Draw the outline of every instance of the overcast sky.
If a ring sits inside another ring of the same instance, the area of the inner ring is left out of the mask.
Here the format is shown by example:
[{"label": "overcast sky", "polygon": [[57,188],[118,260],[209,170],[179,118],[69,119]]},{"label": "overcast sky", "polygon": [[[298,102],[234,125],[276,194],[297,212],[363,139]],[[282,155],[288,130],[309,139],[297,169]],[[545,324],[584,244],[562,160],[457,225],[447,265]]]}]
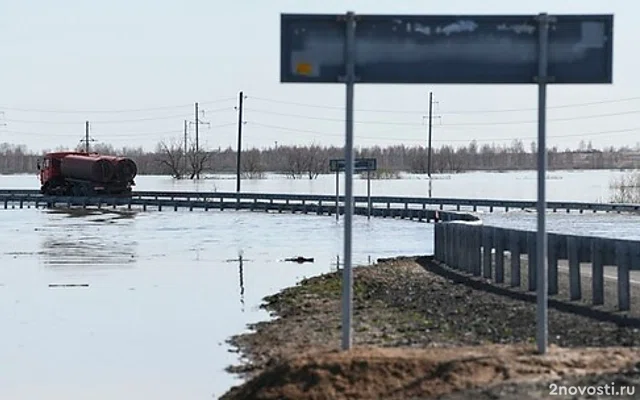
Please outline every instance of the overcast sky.
[{"label": "overcast sky", "polygon": [[[504,0],[391,1],[385,0],[320,1],[250,0],[223,1],[213,0],[152,1],[114,0],[100,2],[81,0],[1,0],[0,7],[0,117],[5,125],[0,128],[0,141],[26,145],[34,151],[61,146],[75,147],[84,136],[84,122],[89,119],[92,138],[99,142],[153,149],[158,141],[182,138],[184,119],[194,121],[194,103],[198,101],[210,126],[201,125],[201,142],[210,147],[236,145],[237,115],[234,109],[240,89],[245,92],[244,147],[301,144],[344,145],[344,85],[279,84],[280,13],[341,13],[350,10],[360,13],[411,14],[461,14],[614,13],[614,84],[551,86],[548,93],[548,146],[575,147],[582,140],[593,142],[594,147],[640,143],[640,96],[638,47],[640,2],[628,0],[592,0],[519,2]],[[429,91],[437,102],[434,109],[434,146],[465,144],[475,138],[478,142],[503,144],[519,137],[528,145],[536,136],[537,88],[532,85],[507,86],[451,85],[358,85],[355,92],[355,145],[360,146],[403,144],[411,146],[425,145],[427,133],[423,118],[427,113]]]}]

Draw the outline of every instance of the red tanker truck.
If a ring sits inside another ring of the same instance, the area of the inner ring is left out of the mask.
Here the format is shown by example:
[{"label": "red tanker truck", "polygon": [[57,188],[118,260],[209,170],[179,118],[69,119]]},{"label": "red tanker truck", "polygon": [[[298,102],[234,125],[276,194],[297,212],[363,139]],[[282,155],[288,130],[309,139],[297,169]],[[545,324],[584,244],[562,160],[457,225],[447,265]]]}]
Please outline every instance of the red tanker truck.
[{"label": "red tanker truck", "polygon": [[47,195],[79,196],[106,195],[126,195],[131,193],[132,188],[135,184],[134,179],[137,174],[137,166],[134,161],[128,158],[82,152],[56,152],[44,154],[42,166],[38,163],[41,185],[41,193]]}]

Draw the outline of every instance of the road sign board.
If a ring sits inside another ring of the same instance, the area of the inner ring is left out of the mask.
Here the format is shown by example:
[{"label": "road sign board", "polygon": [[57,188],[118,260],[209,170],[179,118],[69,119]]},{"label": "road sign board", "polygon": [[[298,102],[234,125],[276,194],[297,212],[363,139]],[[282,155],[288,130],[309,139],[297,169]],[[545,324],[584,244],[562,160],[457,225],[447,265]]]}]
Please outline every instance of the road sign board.
[{"label": "road sign board", "polygon": [[[533,84],[538,74],[538,15],[454,15],[432,16],[406,15],[358,15],[356,24],[355,55],[355,71],[358,83],[423,84]],[[313,14],[281,14],[281,82],[298,83],[344,83],[346,26],[345,15]],[[595,84],[612,82],[613,33],[613,15],[553,15],[548,37],[548,83],[563,84]]]},{"label": "road sign board", "polygon": [[[373,158],[364,158],[360,159],[356,159],[354,163],[354,172],[375,171],[377,168],[377,159]],[[344,159],[331,159],[329,163],[330,172],[344,171],[346,164]]]}]

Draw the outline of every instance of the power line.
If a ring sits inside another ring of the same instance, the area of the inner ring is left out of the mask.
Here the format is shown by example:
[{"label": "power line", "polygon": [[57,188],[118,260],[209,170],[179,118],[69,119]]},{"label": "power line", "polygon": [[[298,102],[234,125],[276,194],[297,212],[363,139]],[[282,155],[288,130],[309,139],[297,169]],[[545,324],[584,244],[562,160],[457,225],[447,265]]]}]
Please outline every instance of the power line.
[{"label": "power line", "polygon": [[[275,125],[265,124],[253,121],[250,121],[249,124],[265,128],[280,130],[295,133],[307,133],[325,136],[344,137],[344,133],[330,133],[311,130],[299,129],[284,127]],[[549,138],[561,138],[587,136],[594,136],[634,132],[640,132],[640,126],[633,128],[628,128],[612,130],[601,131],[582,133],[559,135],[548,135]],[[392,140],[416,142],[424,143],[422,139],[411,138],[394,136],[393,138],[389,139],[377,137],[358,135],[358,139],[379,140]],[[531,139],[533,140],[537,139],[537,136],[526,136],[524,137],[500,138],[496,137],[490,138],[475,139],[478,142],[483,142],[506,141]],[[452,142],[470,142],[474,139],[441,139],[443,140],[434,140],[434,142],[439,142],[443,143]],[[376,132],[380,134],[385,132]]]},{"label": "power line", "polygon": [[[121,132],[113,134],[110,134],[102,132],[97,133],[102,136],[117,137],[142,137],[164,135],[164,134],[181,133],[181,131],[175,130],[169,131],[141,132],[135,132],[123,133]],[[59,137],[76,137],[78,133],[56,133],[56,134],[37,132],[22,131],[8,130],[4,130],[3,132],[12,134],[33,136],[40,137],[50,137],[54,136]]]},{"label": "power line", "polygon": [[[504,125],[537,124],[538,120],[519,120],[517,121],[502,121],[480,122],[443,124],[439,126],[443,128],[459,126],[483,126]],[[254,112],[272,115],[313,120],[318,120],[344,123],[344,118],[333,118],[310,116],[299,114],[294,114],[277,112],[252,108],[245,108],[245,110]],[[584,116],[556,118],[550,118],[546,121],[567,121],[589,119],[624,115],[639,114],[640,110],[627,111],[599,114],[592,114]],[[416,127],[422,125],[417,123],[390,121],[370,121],[361,120],[353,122],[357,124],[385,125],[404,126],[412,126]]]},{"label": "power line", "polygon": [[[170,115],[151,117],[121,120],[92,120],[92,124],[96,123],[101,124],[113,124],[146,121],[173,119],[182,118],[183,120],[186,116],[192,114],[179,114],[177,115]],[[48,124],[57,125],[73,125],[78,124],[78,121],[60,121],[38,120],[10,119],[6,119],[7,122],[20,123]],[[206,111],[210,113],[215,113],[225,111],[232,111],[233,107],[227,107]]]},{"label": "power line", "polygon": [[[312,108],[339,110],[344,110],[344,107],[323,105],[289,101],[261,97],[249,96],[253,100],[281,104]],[[640,100],[640,97],[630,97],[628,98],[614,99],[588,102],[567,104],[554,106],[547,106],[547,109],[554,109],[580,107],[595,105],[633,101]],[[442,114],[456,114],[460,115],[465,114],[492,113],[518,112],[527,111],[536,111],[538,108],[516,108],[512,109],[496,109],[474,110],[463,110],[443,111]],[[382,113],[409,114],[423,114],[423,111],[376,109],[355,109],[355,111],[363,112]]]},{"label": "power line", "polygon": [[[106,114],[113,113],[129,113],[147,111],[157,111],[192,107],[194,104],[184,104],[180,105],[143,108],[124,109],[106,110],[79,110],[49,109],[27,108],[12,107],[0,106],[0,109],[9,111],[32,112],[72,114],[97,114],[102,113]],[[234,101],[236,97],[229,97],[199,103],[205,105],[209,105],[223,102]]]}]

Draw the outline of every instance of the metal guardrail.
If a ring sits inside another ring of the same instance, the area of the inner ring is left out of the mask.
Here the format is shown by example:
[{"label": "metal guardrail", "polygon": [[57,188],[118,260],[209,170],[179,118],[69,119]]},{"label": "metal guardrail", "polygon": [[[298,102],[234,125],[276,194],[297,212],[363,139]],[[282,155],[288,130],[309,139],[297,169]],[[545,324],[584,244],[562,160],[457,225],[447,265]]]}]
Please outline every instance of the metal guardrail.
[{"label": "metal guardrail", "polygon": [[[167,208],[175,210],[184,209],[224,210],[228,209],[258,211],[272,211],[281,213],[286,211],[294,213],[329,215],[336,213],[344,214],[344,205],[335,208],[335,198],[330,201],[323,202],[322,196],[305,196],[271,195],[253,194],[249,196],[221,196],[209,197],[205,196],[163,195],[156,192],[145,192],[129,197],[98,197],[44,196],[39,194],[28,193],[0,194],[0,207],[7,208],[30,208],[32,204],[36,207],[50,207],[58,205],[69,206],[91,206],[116,208],[124,206],[128,209],[136,207],[146,211],[150,208],[154,208],[160,211]],[[432,221],[477,220],[475,216],[465,213],[449,211],[443,211],[425,208],[421,209],[401,207],[370,208],[366,206],[355,205],[354,210],[355,215],[362,215],[416,220],[428,222]]]},{"label": "metal guardrail", "polygon": [[[434,225],[435,259],[453,268],[459,269],[475,276],[491,279],[496,283],[504,283],[504,252],[510,253],[510,286],[518,288],[521,284],[521,255],[527,254],[527,272],[528,291],[536,291],[536,232],[518,230],[464,223],[443,223]],[[590,263],[592,268],[592,302],[595,306],[604,304],[604,266],[617,266],[617,285],[618,307],[622,312],[630,309],[630,270],[640,270],[640,241],[548,233],[548,295],[558,295],[558,260],[567,260],[569,267],[569,301],[582,300],[580,263]]]},{"label": "metal guardrail", "polygon": [[[503,209],[507,211],[511,209],[535,209],[536,201],[485,199],[409,197],[389,196],[371,196],[371,202],[378,207],[382,205],[392,209],[394,204],[401,204],[407,209],[419,206],[423,208],[435,206],[439,209],[452,208],[458,211],[477,211],[484,208],[493,213],[496,209]],[[131,198],[138,199],[147,198],[177,200],[175,199],[194,200],[219,199],[223,201],[235,200],[274,201],[288,201],[311,202],[328,204],[336,201],[335,195],[297,194],[260,193],[246,192],[239,193],[229,192],[143,191],[134,191]],[[595,203],[581,202],[567,202],[549,201],[546,208],[555,212],[559,210],[583,212],[587,211],[598,212],[629,212],[640,213],[640,204]],[[5,196],[10,195],[37,196],[43,197],[38,190],[6,189],[0,189],[0,200]],[[369,199],[365,196],[354,196],[354,202],[365,204]],[[344,203],[344,196],[339,196],[339,202]]]}]

